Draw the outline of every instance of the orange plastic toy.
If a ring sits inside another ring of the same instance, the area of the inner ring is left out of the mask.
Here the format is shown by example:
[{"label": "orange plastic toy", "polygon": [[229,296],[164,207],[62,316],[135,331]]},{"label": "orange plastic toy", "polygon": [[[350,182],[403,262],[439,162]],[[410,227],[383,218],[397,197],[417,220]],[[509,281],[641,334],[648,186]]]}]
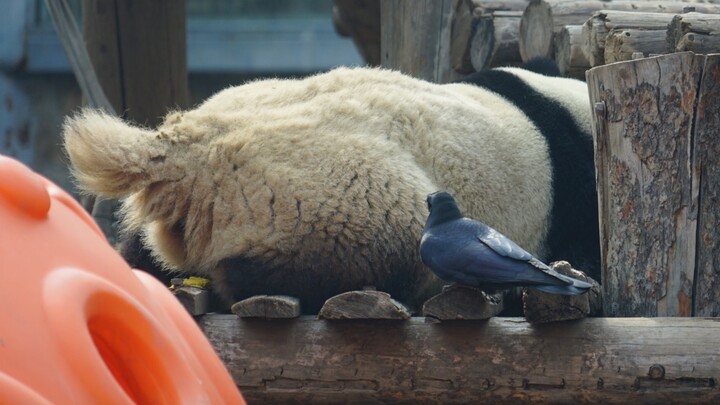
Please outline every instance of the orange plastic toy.
[{"label": "orange plastic toy", "polygon": [[164,286],[148,275],[131,269],[111,247],[91,218],[67,193],[15,160],[0,155],[0,404],[241,404],[245,403],[227,371],[191,317]]}]

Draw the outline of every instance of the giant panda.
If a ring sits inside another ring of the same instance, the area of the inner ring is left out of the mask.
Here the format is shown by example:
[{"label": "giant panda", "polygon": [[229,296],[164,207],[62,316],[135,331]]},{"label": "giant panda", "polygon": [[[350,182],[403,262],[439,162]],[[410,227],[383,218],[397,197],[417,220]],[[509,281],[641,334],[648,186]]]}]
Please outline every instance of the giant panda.
[{"label": "giant panda", "polygon": [[140,238],[157,263],[169,271],[205,274],[229,303],[257,294],[286,294],[300,298],[304,312],[313,313],[332,295],[372,285],[411,305],[419,305],[443,285],[421,262],[417,247],[427,214],[425,197],[440,188],[454,194],[462,211],[497,229],[543,259],[586,257],[595,261],[594,252],[585,252],[597,230],[589,104],[584,82],[549,76],[518,68],[504,68],[476,74],[463,81],[440,85],[416,79],[395,71],[373,68],[340,68],[306,78],[260,80],[221,91],[191,111],[171,112],[156,130],[134,126],[99,111],[85,110],[66,120],[63,130],[65,147],[77,182],[84,191],[106,197],[123,198],[121,222],[129,239]]}]

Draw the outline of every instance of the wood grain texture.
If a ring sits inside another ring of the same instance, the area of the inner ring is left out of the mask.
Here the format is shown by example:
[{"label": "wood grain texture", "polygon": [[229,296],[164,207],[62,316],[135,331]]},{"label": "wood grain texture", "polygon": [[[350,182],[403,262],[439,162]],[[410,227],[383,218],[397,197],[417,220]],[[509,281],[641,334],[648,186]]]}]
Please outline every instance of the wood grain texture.
[{"label": "wood grain texture", "polygon": [[518,11],[497,11],[490,14],[479,17],[476,30],[472,40],[471,50],[470,54],[472,65],[476,71],[499,66],[516,65],[521,63],[518,40],[520,18],[523,12]]},{"label": "wood grain texture", "polygon": [[324,321],[305,316],[291,321],[243,321],[232,315],[205,315],[198,322],[250,404],[319,404],[362,403],[425,404],[490,403],[494,404],[541,403],[596,404],[717,403],[720,399],[717,381],[720,376],[720,323],[715,319],[683,318],[621,318],[611,319],[589,318],[578,321],[533,326],[518,318],[493,318],[487,321],[470,321],[427,323],[422,317],[403,322],[373,321]]},{"label": "wood grain texture", "polygon": [[332,297],[327,300],[319,312],[318,317],[322,319],[370,319],[403,320],[409,319],[411,315],[410,311],[402,304],[392,299],[390,294],[384,292],[372,290],[365,290],[363,291],[350,291]]},{"label": "wood grain texture", "polygon": [[[682,13],[689,3],[678,1],[621,1],[609,0],[605,1],[579,0],[531,0],[523,15],[521,22],[520,51],[524,61],[534,56],[543,56],[552,57],[557,51],[556,43],[558,34],[566,25],[582,25],[596,12],[602,10],[613,10],[631,12]],[[706,13],[720,13],[720,6],[712,4],[705,4],[691,3],[697,10]]]},{"label": "wood grain texture", "polygon": [[295,318],[299,316],[301,312],[300,300],[294,297],[279,295],[258,295],[239,301],[232,305],[231,310],[233,313],[242,318],[288,319],[289,318]]},{"label": "wood grain texture", "polygon": [[588,61],[591,66],[599,66],[605,64],[604,52],[606,37],[614,30],[628,29],[641,30],[659,30],[665,32],[674,15],[666,13],[658,13],[642,12],[644,13],[610,10],[605,10],[594,13],[583,25],[583,51]]},{"label": "wood grain texture", "polygon": [[555,38],[555,60],[562,75],[567,77],[571,77],[584,80],[586,71],[590,66],[582,50],[583,39],[582,34],[582,25],[567,25],[561,29]]},{"label": "wood grain texture", "polygon": [[450,59],[450,48],[451,28],[453,5],[451,0],[419,0],[415,1],[399,0],[386,0],[381,2],[381,49],[382,67],[397,70],[412,76],[433,82],[446,82],[459,77],[458,73],[452,69]]},{"label": "wood grain texture", "polygon": [[659,30],[631,29],[618,29],[610,31],[605,40],[604,57],[605,63],[611,63],[635,59],[633,55],[639,53],[645,56],[670,53],[674,50],[667,41],[667,31],[663,29]]},{"label": "wood grain texture", "polygon": [[696,249],[697,195],[691,184],[691,161],[693,154],[692,130],[703,58],[689,53],[679,53],[603,66],[588,71],[588,84],[591,103],[596,107],[593,115],[601,236],[602,282],[604,293],[603,301],[606,316],[691,316],[693,309],[692,303]]},{"label": "wood grain texture", "polygon": [[667,34],[668,41],[672,44],[674,49],[678,51],[692,51],[698,53],[716,53],[720,51],[720,15],[716,14],[703,14],[694,12],[684,14],[675,16],[669,26]]}]

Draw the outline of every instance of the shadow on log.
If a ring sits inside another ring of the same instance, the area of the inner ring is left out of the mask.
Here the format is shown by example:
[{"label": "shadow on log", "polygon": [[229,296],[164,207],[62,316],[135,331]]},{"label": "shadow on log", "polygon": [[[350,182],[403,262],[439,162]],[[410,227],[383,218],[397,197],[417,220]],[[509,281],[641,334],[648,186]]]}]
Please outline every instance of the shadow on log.
[{"label": "shadow on log", "polygon": [[533,326],[519,318],[493,318],[487,321],[427,323],[424,318],[412,318],[407,321],[327,321],[306,317],[285,321],[242,320],[233,315],[207,315],[198,319],[199,323],[249,403],[281,404],[286,403],[389,403],[424,404],[481,403],[504,404],[524,402],[585,404],[720,403],[720,388],[716,383],[720,377],[720,321],[716,319],[686,318],[588,318],[577,321]]}]

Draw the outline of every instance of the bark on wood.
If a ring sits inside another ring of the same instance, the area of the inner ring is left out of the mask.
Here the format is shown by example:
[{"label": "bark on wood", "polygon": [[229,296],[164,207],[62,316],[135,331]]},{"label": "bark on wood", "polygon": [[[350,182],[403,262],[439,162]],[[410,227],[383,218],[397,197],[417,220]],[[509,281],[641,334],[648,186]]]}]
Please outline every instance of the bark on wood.
[{"label": "bark on wood", "polygon": [[584,40],[583,51],[587,59],[591,66],[597,66],[605,64],[604,51],[606,37],[614,30],[628,29],[643,30],[659,30],[665,32],[669,23],[672,21],[673,14],[657,13],[640,13],[620,11],[601,11],[593,14],[592,18],[587,20],[583,26],[583,36]]},{"label": "bark on wood", "polygon": [[552,268],[559,273],[591,283],[593,286],[592,291],[580,295],[568,296],[547,293],[537,290],[528,288],[524,289],[522,298],[525,319],[532,324],[537,324],[580,319],[592,314],[592,310],[597,310],[600,305],[596,302],[591,304],[591,300],[598,300],[600,291],[600,285],[580,271],[573,269],[567,261],[559,261],[551,264]]},{"label": "bark on wood", "polygon": [[401,71],[406,74],[433,82],[445,82],[458,78],[459,74],[451,68],[450,57],[450,45],[452,14],[452,0],[419,0],[415,1],[393,0],[386,0],[381,2],[381,54],[383,67]]},{"label": "bark on wood", "polygon": [[300,303],[298,299],[294,297],[278,295],[261,295],[254,296],[238,302],[232,305],[231,311],[239,317],[244,318],[255,318],[280,319],[295,318],[299,316],[301,312]]},{"label": "bark on wood", "polygon": [[639,53],[645,57],[654,54],[665,54],[673,51],[667,41],[667,30],[661,30],[619,29],[611,31],[607,36],[605,41],[604,58],[605,63],[612,63],[622,61],[638,59],[632,55]]},{"label": "bark on wood", "polygon": [[716,14],[712,15],[693,12],[675,16],[669,26],[667,36],[669,42],[673,45],[675,50],[680,51],[688,50],[698,53],[715,53],[720,52],[720,19],[720,15]]},{"label": "bark on wood", "polygon": [[693,193],[697,189],[699,200],[697,208],[698,212],[697,227],[697,247],[696,268],[693,292],[694,316],[720,316],[720,237],[718,233],[718,224],[720,224],[720,174],[720,143],[718,139],[720,128],[720,54],[706,56],[699,88],[699,95],[696,109],[693,154]]},{"label": "bark on wood", "polygon": [[[520,51],[524,61],[535,56],[543,56],[552,57],[557,51],[556,43],[558,35],[565,25],[582,25],[595,12],[602,10],[611,10],[641,12],[676,13],[682,13],[689,3],[674,1],[579,1],[557,0],[533,0],[525,10],[521,22],[519,43]],[[720,12],[720,7],[716,5],[692,3],[700,12],[715,13]]]},{"label": "bark on wood", "polygon": [[200,325],[249,403],[377,403],[436,404],[471,403],[515,404],[519,402],[584,404],[719,403],[720,391],[716,382],[720,376],[720,323],[711,319],[687,318],[622,318],[610,319],[593,318],[547,325],[531,325],[517,318],[492,318],[488,321],[428,323],[421,317],[404,322],[363,321],[332,322],[303,317],[288,322],[245,321],[231,315],[206,315],[199,319]]},{"label": "bark on wood", "polygon": [[[591,103],[595,104],[594,122],[603,268],[604,307],[606,316],[689,316],[693,313],[716,316],[720,280],[715,262],[720,244],[715,231],[709,231],[708,222],[702,222],[701,232],[696,233],[700,212],[716,226],[718,191],[708,189],[709,197],[699,191],[711,181],[717,181],[718,161],[716,155],[707,155],[707,150],[718,150],[718,138],[707,134],[718,132],[717,116],[704,114],[717,108],[709,99],[717,100],[717,56],[707,58],[689,53],[679,53],[598,67],[587,72]],[[703,113],[699,109],[701,99],[705,101]]]},{"label": "bark on wood", "polygon": [[367,290],[363,291],[351,291],[337,295],[328,299],[319,312],[318,317],[321,319],[374,319],[397,320],[406,320],[410,318],[411,314],[407,308],[398,302],[392,299],[390,295],[384,292],[378,291]]},{"label": "bark on wood", "polygon": [[555,59],[560,71],[563,76],[571,77],[584,80],[585,78],[585,72],[590,66],[582,50],[583,41],[582,30],[582,25],[569,25],[562,28],[556,37],[555,47],[556,49]]},{"label": "bark on wood", "polygon": [[339,34],[350,37],[359,51],[366,63],[371,66],[380,66],[381,62],[380,53],[380,0],[335,0],[333,10],[333,21]]},{"label": "bark on wood", "polygon": [[471,54],[472,67],[477,71],[493,67],[521,63],[518,45],[518,34],[521,11],[497,11],[479,18],[476,31],[472,39]]},{"label": "bark on wood", "polygon": [[482,320],[498,315],[503,309],[503,294],[489,294],[477,288],[459,285],[452,285],[445,287],[441,293],[434,296],[424,303],[422,310],[424,316],[431,317],[440,320]]}]

